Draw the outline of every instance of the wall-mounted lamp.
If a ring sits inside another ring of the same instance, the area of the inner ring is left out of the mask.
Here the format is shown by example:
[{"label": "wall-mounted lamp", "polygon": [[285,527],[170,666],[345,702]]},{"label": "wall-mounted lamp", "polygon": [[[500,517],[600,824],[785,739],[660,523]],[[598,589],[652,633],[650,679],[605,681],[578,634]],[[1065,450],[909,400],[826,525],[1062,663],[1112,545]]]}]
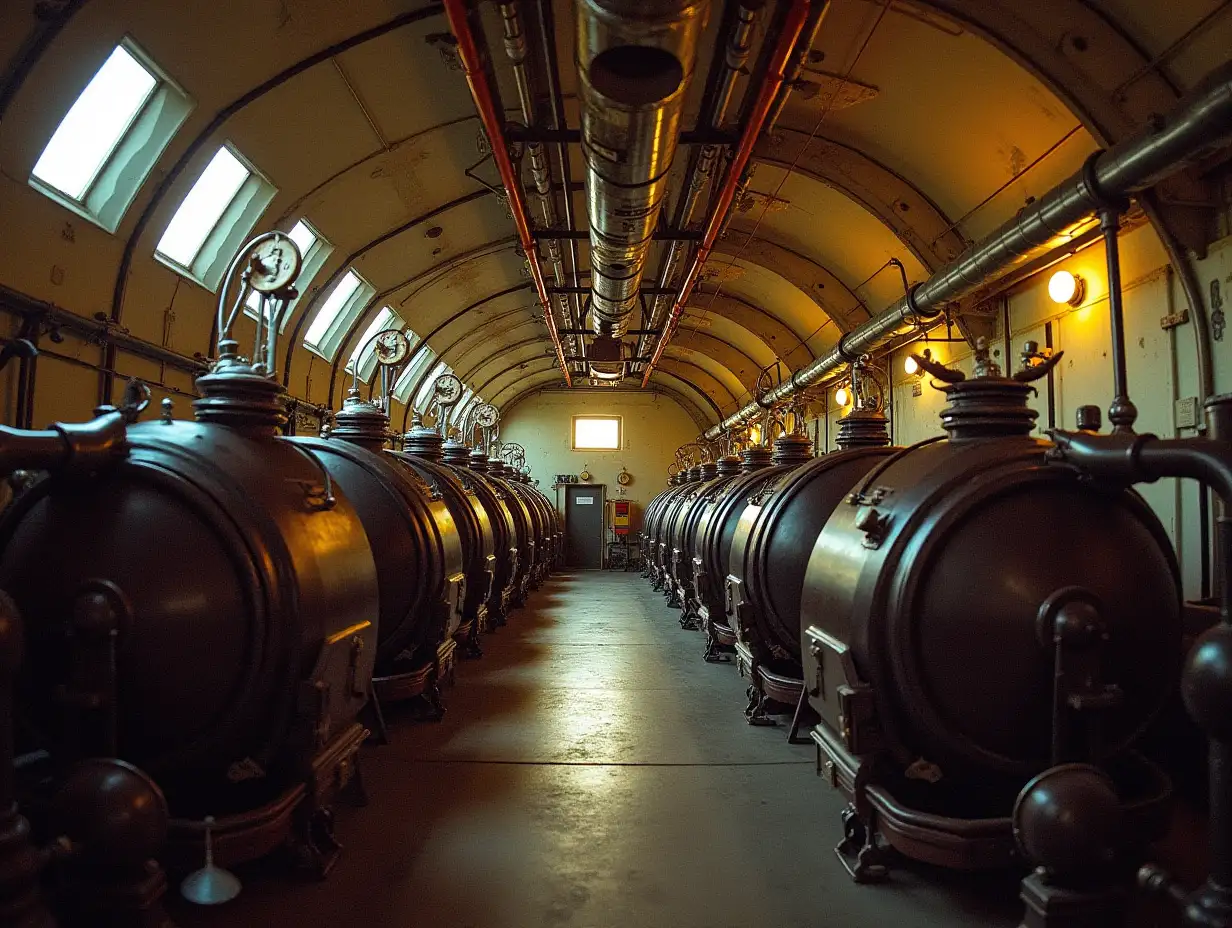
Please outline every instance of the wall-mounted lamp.
[{"label": "wall-mounted lamp", "polygon": [[[913,355],[908,354],[904,361],[904,371],[911,376],[922,376],[923,370]],[[923,358],[931,360],[931,350],[926,348],[920,353]]]},{"label": "wall-mounted lamp", "polygon": [[1076,306],[1081,304],[1085,295],[1085,282],[1083,278],[1068,271],[1061,270],[1053,274],[1048,283],[1048,292],[1050,297],[1055,303]]},{"label": "wall-mounted lamp", "polygon": [[835,401],[838,406],[843,407],[847,407],[851,401],[851,397],[850,390],[845,386],[837,389],[835,393]]}]

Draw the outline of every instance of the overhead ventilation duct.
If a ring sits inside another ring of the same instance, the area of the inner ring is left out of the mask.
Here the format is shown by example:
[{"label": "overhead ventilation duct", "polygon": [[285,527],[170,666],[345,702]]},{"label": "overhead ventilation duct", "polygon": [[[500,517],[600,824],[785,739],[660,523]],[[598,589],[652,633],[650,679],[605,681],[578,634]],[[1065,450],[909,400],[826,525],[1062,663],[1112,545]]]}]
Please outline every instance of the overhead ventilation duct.
[{"label": "overhead ventilation duct", "polygon": [[581,122],[590,235],[592,279],[591,314],[597,345],[592,346],[591,377],[616,380],[624,375],[624,363],[620,358],[618,341],[629,329],[629,319],[637,303],[645,261],[667,186],[667,176],[675,154],[682,106],[694,69],[697,47],[709,4],[703,0],[581,0],[578,9],[578,60],[582,109]]}]

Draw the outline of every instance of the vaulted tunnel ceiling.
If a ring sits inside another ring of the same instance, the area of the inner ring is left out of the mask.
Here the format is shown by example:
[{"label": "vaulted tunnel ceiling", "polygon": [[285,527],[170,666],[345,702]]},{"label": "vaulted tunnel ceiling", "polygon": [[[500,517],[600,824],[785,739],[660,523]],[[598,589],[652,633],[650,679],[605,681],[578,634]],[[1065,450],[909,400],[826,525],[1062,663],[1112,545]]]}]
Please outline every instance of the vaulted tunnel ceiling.
[{"label": "vaulted tunnel ceiling", "polygon": [[[489,401],[506,405],[563,380],[443,8],[410,0],[231,0],[169,7],[154,0],[93,0],[66,6],[63,22],[37,17],[34,3],[6,4],[0,12],[0,63],[11,63],[0,87],[0,203],[28,233],[4,243],[29,276],[5,282],[32,293],[45,289],[47,250],[67,252],[62,226],[70,220],[90,254],[89,271],[66,279],[56,301],[87,313],[101,311],[139,336],[158,342],[162,308],[175,305],[178,322],[164,341],[182,354],[209,353],[213,295],[153,258],[154,243],[220,143],[229,141],[277,190],[255,228],[287,228],[304,218],[334,246],[286,328],[282,374],[290,388],[338,405],[345,380],[343,368],[377,312],[388,305],[437,355]],[[832,347],[838,339],[1080,166],[1089,153],[1130,133],[1225,57],[1232,23],[1218,0],[1041,0],[1027,5],[1011,0],[832,0],[775,129],[754,146],[752,179],[707,262],[651,384],[709,424],[747,400],[762,367],[780,360],[793,371]],[[112,49],[127,35],[196,102],[112,234],[38,204],[26,178],[62,116]],[[570,131],[580,125],[573,4],[564,0],[519,2],[542,130],[558,107]],[[352,268],[373,288],[328,361],[302,348],[304,333],[338,281]],[[568,199],[576,230],[586,231],[585,167],[579,144],[546,145],[558,217]],[[521,121],[497,4],[481,4],[478,20],[508,123]],[[724,3],[713,1],[681,127],[695,127],[710,63],[721,43]],[[1186,245],[1192,220],[1182,195],[1152,215],[1161,234]],[[567,279],[590,283],[590,242],[561,242]],[[691,146],[681,145],[671,172],[664,225],[674,212]],[[755,25],[753,61],[774,40],[775,4],[768,4]],[[738,133],[740,105],[756,87],[744,75],[737,80],[727,127]],[[654,242],[642,285],[655,286],[667,241]],[[538,35],[543,20],[553,25],[555,74]],[[524,143],[517,144],[527,200],[534,189]],[[559,87],[559,100],[548,99],[549,76]],[[416,392],[436,365],[416,377]]]}]

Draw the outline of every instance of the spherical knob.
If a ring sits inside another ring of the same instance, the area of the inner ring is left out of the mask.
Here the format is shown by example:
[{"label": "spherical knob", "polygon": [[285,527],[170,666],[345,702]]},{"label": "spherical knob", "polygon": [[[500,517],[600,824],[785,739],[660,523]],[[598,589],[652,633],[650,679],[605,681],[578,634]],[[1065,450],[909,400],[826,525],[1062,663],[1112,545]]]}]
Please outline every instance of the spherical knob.
[{"label": "spherical knob", "polygon": [[94,863],[110,869],[122,870],[143,865],[146,860],[157,855],[167,836],[168,810],[165,798],[156,783],[142,771],[123,761],[112,759],[91,759],[79,764],[53,799],[52,814],[57,831],[70,839],[80,852]]},{"label": "spherical knob", "polygon": [[1232,628],[1221,623],[1210,628],[1197,640],[1188,657],[1182,679],[1182,694],[1186,708],[1195,721],[1208,735],[1222,741],[1232,740]]},{"label": "spherical knob", "polygon": [[1102,771],[1090,765],[1074,764],[1051,768],[1030,781],[1018,795],[1013,814],[1014,832],[1020,849],[1035,864],[1042,867],[1059,882],[1081,882],[1084,877],[1098,878],[1114,860],[1122,835],[1124,814],[1113,783]]}]

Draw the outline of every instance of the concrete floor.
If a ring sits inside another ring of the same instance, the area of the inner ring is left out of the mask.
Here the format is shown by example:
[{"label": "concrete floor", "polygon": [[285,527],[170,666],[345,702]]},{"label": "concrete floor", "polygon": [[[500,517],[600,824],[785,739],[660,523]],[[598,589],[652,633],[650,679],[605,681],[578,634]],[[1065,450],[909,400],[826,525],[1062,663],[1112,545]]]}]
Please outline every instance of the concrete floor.
[{"label": "concrete floor", "polygon": [[840,835],[840,799],[816,775],[813,748],[786,744],[786,727],[752,728],[743,721],[744,685],[732,666],[705,664],[700,633],[680,630],[676,613],[635,573],[581,572],[551,579],[498,633],[485,639],[485,658],[461,665],[443,723],[423,725],[391,718],[391,745],[366,749],[364,767],[371,802],[365,809],[340,809],[338,834],[346,850],[326,883],[301,883],[272,863],[242,871],[246,889],[237,901],[218,909],[196,909],[173,900],[172,914],[181,926],[364,926],[368,928],[495,928],[645,926],[680,928],[995,926],[1015,926],[1021,913],[1015,878],[960,878],[931,870],[896,871],[890,885],[862,888],[851,883],[831,852]]}]

